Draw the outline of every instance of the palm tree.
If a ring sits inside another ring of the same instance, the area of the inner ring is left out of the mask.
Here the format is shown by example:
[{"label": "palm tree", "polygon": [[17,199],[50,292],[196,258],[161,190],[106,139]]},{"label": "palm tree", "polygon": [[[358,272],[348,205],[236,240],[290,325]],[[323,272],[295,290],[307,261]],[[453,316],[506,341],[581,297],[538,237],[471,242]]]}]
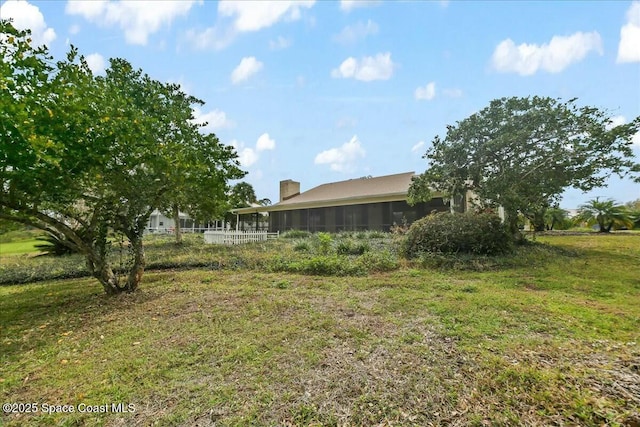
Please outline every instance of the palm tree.
[{"label": "palm tree", "polygon": [[599,232],[610,232],[613,226],[632,226],[632,222],[630,219],[628,210],[624,206],[616,205],[614,199],[609,199],[602,201],[597,197],[579,207],[579,214],[577,217],[578,221],[583,221],[590,225],[598,224],[599,228]]},{"label": "palm tree", "polygon": [[636,199],[636,200],[629,202],[625,204],[626,207],[629,211],[629,216],[634,225],[634,229],[640,229],[640,199]]},{"label": "palm tree", "polygon": [[554,227],[558,226],[562,229],[567,219],[567,211],[560,208],[557,205],[553,207],[546,210],[544,217],[545,223],[547,230],[554,230]]}]

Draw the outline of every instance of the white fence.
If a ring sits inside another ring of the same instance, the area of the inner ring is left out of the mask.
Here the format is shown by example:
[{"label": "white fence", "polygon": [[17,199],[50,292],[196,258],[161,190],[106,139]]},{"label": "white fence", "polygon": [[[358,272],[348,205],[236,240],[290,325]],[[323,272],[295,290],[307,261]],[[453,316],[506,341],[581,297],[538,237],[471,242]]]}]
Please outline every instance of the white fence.
[{"label": "white fence", "polygon": [[214,244],[239,244],[263,241],[279,238],[279,232],[271,233],[264,231],[246,231],[224,230],[216,230],[214,231],[210,230],[204,232],[204,239],[205,243]]},{"label": "white fence", "polygon": [[[175,227],[147,227],[145,230],[145,234],[175,234]],[[209,230],[213,230],[213,228],[181,228],[181,233],[185,234],[194,233],[201,233]]]}]

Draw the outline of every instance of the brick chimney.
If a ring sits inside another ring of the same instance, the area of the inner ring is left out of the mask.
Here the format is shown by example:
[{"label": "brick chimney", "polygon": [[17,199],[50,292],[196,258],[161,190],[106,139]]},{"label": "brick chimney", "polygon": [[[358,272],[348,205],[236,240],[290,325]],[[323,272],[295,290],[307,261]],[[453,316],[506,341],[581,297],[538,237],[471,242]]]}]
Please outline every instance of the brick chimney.
[{"label": "brick chimney", "polygon": [[279,201],[281,202],[289,199],[299,194],[300,194],[300,183],[289,179],[287,180],[280,181],[280,197]]}]

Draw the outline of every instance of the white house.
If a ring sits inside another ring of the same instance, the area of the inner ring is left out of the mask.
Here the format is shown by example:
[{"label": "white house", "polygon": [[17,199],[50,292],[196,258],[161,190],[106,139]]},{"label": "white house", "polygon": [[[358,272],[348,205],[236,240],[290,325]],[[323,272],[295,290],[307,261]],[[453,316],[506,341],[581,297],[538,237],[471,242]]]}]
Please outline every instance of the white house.
[{"label": "white house", "polygon": [[[148,233],[173,233],[175,229],[175,222],[173,218],[168,216],[156,209],[150,215],[146,231]],[[181,230],[186,233],[201,232],[208,230],[216,230],[228,228],[224,221],[217,221],[201,224],[190,218],[187,214],[180,212],[179,214]]]}]

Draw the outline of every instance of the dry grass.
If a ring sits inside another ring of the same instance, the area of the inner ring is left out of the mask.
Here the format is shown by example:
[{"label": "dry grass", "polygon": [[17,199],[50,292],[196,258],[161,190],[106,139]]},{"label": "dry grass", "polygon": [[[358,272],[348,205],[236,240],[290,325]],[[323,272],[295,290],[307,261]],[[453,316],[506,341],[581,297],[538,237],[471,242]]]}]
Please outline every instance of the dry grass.
[{"label": "dry grass", "polygon": [[539,265],[488,272],[407,269],[364,277],[322,277],[248,271],[168,271],[148,274],[140,292],[108,299],[90,278],[0,288],[0,395],[2,402],[34,402],[60,405],[134,403],[135,413],[1,415],[1,425],[209,426],[298,425],[368,426],[489,425],[635,425],[640,411],[640,263],[640,237],[597,237],[597,241],[586,238],[544,237],[547,241],[579,253]]}]

